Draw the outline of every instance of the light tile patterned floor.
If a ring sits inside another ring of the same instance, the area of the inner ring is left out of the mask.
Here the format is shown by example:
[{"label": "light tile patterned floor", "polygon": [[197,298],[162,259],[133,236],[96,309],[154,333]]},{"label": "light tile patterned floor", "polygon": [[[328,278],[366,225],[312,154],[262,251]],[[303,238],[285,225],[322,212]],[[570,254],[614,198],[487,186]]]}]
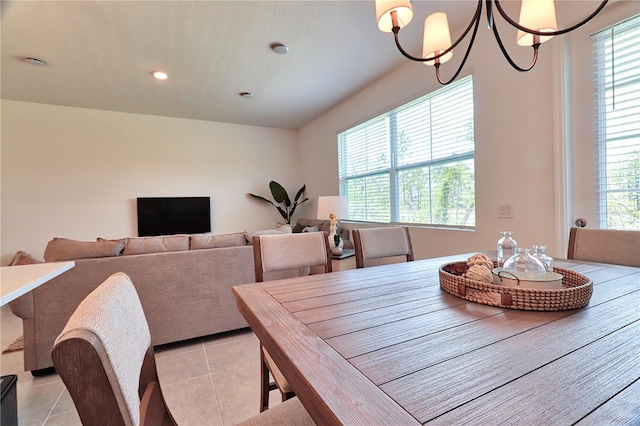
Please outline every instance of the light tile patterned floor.
[{"label": "light tile patterned floor", "polygon": [[[187,426],[224,425],[233,425],[258,413],[259,409],[259,343],[254,334],[248,329],[164,346],[157,348],[156,355],[161,385],[170,408],[178,424]],[[58,374],[36,377],[23,370],[22,351],[0,355],[0,367],[2,375],[13,374],[18,375],[17,392],[19,424],[27,426],[44,425],[48,426],[57,425],[73,426],[81,424],[73,403]],[[6,306],[1,308],[0,326],[2,350],[22,334],[21,322]],[[272,391],[270,401],[272,406],[280,401],[279,391]]]}]

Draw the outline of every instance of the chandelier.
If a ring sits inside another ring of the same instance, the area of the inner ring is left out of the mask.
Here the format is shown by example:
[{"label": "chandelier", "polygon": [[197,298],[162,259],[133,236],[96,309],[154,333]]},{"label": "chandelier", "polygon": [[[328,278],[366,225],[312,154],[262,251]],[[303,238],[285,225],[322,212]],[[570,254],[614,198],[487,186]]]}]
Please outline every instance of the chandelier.
[{"label": "chandelier", "polygon": [[[607,4],[608,0],[603,0],[593,13],[580,22],[565,29],[557,30],[554,0],[522,0],[519,23],[509,17],[502,7],[499,0],[478,0],[476,11],[470,23],[457,40],[452,45],[447,15],[442,12],[432,13],[424,21],[423,57],[412,56],[403,49],[399,40],[399,31],[411,21],[413,14],[410,0],[376,0],[376,14],[379,29],[384,32],[393,32],[397,48],[408,59],[434,66],[438,83],[445,85],[451,83],[461,71],[469,55],[475,39],[481,16],[484,1],[486,5],[487,26],[492,30],[499,47],[506,60],[517,71],[526,72],[532,69],[536,63],[540,45],[554,36],[564,34],[583,26],[598,14]],[[506,50],[500,37],[494,18],[494,6],[505,21],[518,30],[517,44],[523,46],[531,46],[533,50],[532,60],[528,66],[522,67],[515,63]],[[471,38],[461,63],[454,75],[447,81],[443,80],[440,73],[440,65],[448,61],[453,55],[453,49],[468,35],[472,28]]]}]

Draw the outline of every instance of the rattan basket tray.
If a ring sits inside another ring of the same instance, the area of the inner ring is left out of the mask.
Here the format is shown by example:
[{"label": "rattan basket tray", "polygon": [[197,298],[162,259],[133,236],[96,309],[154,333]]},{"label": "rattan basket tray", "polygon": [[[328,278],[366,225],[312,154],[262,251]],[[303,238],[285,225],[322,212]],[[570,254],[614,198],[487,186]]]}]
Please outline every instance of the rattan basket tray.
[{"label": "rattan basket tray", "polygon": [[465,278],[448,271],[452,271],[465,266],[466,262],[462,261],[442,265],[439,270],[440,287],[448,293],[466,300],[483,304],[512,309],[544,311],[554,311],[576,309],[581,308],[587,305],[591,297],[593,289],[593,283],[589,278],[579,273],[566,269],[554,268],[555,272],[563,275],[563,289],[530,289],[502,286],[486,283]]}]

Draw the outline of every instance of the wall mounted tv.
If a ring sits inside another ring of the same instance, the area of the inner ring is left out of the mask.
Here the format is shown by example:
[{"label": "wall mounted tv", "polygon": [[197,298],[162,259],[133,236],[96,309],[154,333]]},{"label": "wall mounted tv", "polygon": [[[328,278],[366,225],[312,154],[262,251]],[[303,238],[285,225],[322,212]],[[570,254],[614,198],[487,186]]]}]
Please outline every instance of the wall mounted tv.
[{"label": "wall mounted tv", "polygon": [[147,197],[145,198],[137,198],[138,235],[142,237],[163,235],[180,234],[202,233],[211,231],[210,197],[159,197],[153,198]]}]

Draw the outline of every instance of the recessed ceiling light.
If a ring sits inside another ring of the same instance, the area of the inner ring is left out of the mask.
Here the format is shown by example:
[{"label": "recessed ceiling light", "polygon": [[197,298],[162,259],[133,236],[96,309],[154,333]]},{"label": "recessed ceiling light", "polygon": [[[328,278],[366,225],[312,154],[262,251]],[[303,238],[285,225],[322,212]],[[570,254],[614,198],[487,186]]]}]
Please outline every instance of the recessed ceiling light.
[{"label": "recessed ceiling light", "polygon": [[254,96],[255,95],[251,92],[240,92],[239,95],[245,98],[253,98]]},{"label": "recessed ceiling light", "polygon": [[281,43],[275,43],[270,46],[275,53],[283,55],[288,53],[289,52],[289,48],[285,45]]},{"label": "recessed ceiling light", "polygon": [[155,77],[155,78],[161,80],[165,80],[168,78],[168,74],[164,73],[166,72],[158,71],[156,71],[151,74]]},{"label": "recessed ceiling light", "polygon": [[42,66],[46,66],[47,64],[45,61],[37,58],[31,57],[26,57],[22,59],[25,62],[34,65]]}]

